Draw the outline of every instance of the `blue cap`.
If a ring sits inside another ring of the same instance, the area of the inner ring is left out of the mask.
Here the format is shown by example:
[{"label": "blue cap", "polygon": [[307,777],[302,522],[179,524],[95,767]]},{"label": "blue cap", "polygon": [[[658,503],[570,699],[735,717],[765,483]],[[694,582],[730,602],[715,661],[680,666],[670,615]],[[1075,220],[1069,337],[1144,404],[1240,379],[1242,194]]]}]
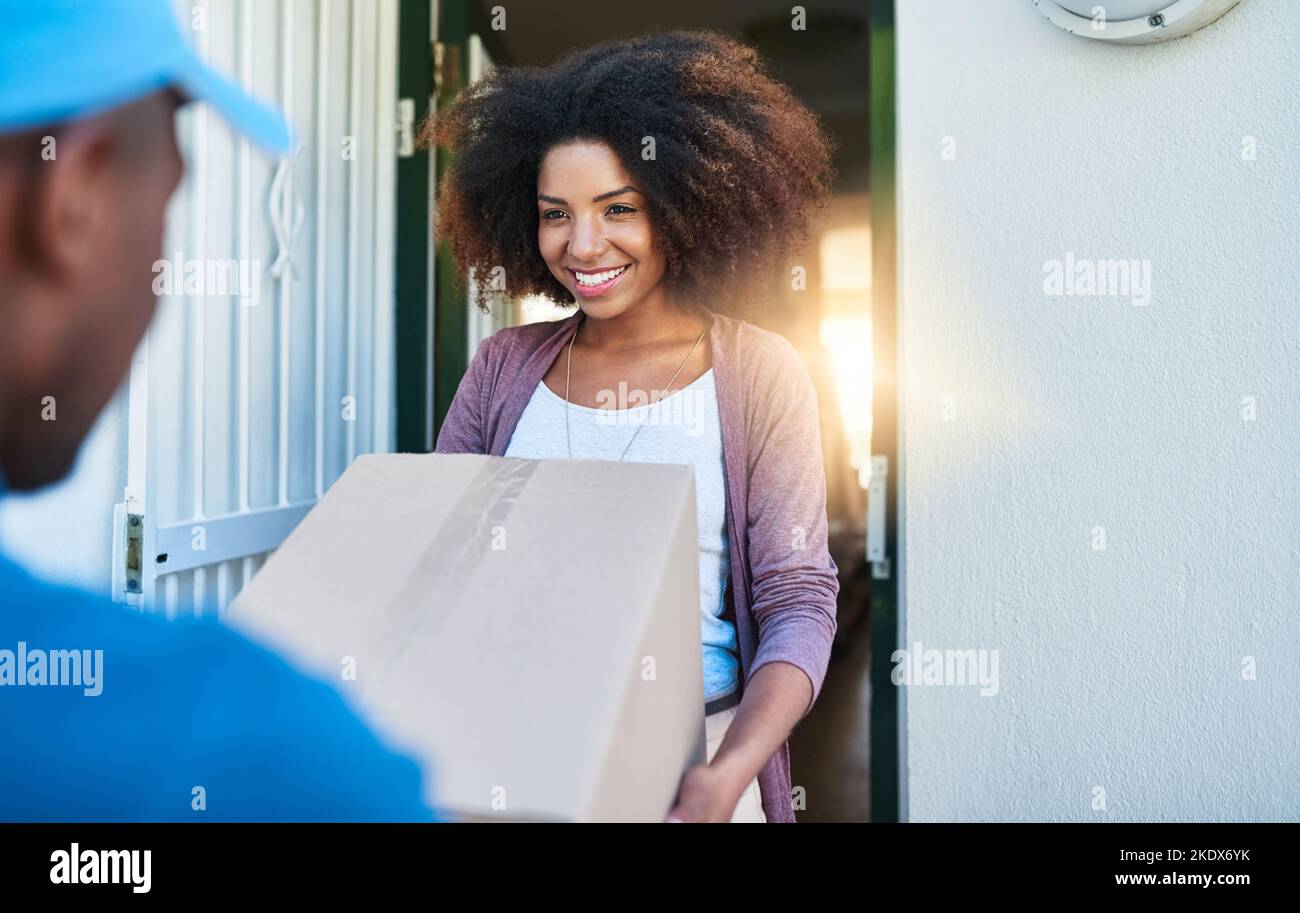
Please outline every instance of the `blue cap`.
[{"label": "blue cap", "polygon": [[210,102],[236,129],[272,151],[286,154],[291,148],[290,127],[278,113],[250,97],[241,88],[203,63],[184,40],[169,0],[0,0],[0,133],[18,131],[93,115],[139,99],[171,85],[190,98]]}]

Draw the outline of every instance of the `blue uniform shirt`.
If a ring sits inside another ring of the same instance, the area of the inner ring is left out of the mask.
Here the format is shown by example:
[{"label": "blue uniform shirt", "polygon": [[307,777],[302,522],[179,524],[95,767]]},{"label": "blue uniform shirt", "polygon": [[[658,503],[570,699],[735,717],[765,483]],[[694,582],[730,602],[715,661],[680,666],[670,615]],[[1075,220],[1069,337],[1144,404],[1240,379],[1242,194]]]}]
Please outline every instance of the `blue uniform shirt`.
[{"label": "blue uniform shirt", "polygon": [[302,676],[280,658],[214,621],[171,622],[135,613],[83,592],[39,581],[0,553],[0,821],[431,821],[434,815],[422,801],[420,767],[383,746],[329,685]]}]

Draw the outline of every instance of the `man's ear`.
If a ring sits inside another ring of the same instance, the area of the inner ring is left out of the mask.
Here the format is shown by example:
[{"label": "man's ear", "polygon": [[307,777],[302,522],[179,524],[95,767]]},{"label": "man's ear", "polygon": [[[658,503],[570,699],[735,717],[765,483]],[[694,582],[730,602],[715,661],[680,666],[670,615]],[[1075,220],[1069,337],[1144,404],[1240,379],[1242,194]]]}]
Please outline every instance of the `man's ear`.
[{"label": "man's ear", "polygon": [[26,244],[29,267],[44,277],[57,280],[79,275],[96,264],[105,242],[104,233],[112,230],[114,135],[106,118],[97,117],[69,124],[55,132],[51,158],[38,162],[29,172],[32,181],[25,195],[27,233]]}]

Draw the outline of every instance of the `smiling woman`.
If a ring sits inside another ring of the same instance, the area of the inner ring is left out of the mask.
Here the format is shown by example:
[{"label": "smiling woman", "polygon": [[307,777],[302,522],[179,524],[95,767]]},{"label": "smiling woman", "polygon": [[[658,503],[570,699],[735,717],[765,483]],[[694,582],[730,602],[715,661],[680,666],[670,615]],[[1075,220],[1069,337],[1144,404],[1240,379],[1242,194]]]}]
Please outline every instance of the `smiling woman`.
[{"label": "smiling woman", "polygon": [[[576,53],[548,68],[498,67],[467,88],[450,108],[424,123],[422,141],[452,149],[458,154],[440,189],[438,234],[451,240],[459,269],[504,267],[511,295],[541,294],[563,304],[575,301],[574,290],[545,261],[532,234],[546,211],[538,197],[538,177],[547,151],[573,141],[605,145],[617,160],[640,199],[639,209],[655,226],[668,284],[685,296],[702,300],[712,309],[742,315],[789,270],[806,238],[810,210],[826,201],[831,179],[830,144],[813,113],[771,77],[754,50],[721,35],[705,32],[677,32],[598,46]],[[602,201],[557,195],[583,207]],[[482,287],[479,298],[486,303],[493,291]]]},{"label": "smiling woman", "polygon": [[[753,50],[714,33],[674,33],[592,48],[547,69],[496,69],[471,87],[423,133],[457,152],[441,188],[438,231],[450,239],[459,269],[506,276],[509,295],[543,297],[579,311],[560,321],[507,328],[481,343],[457,391],[435,449],[526,458],[688,463],[696,469],[701,647],[709,763],[686,771],[670,821],[794,821],[787,737],[820,693],[835,629],[837,570],[827,548],[826,497],[815,390],[791,343],[736,317],[764,299],[789,272],[807,235],[810,212],[828,195],[830,148],[813,115],[767,74]],[[480,306],[501,290],[480,285]],[[689,396],[692,409],[664,413]],[[557,553],[557,559],[581,562],[584,556]],[[649,406],[609,408],[632,400]]]},{"label": "smiling woman", "polygon": [[[538,178],[538,250],[554,278],[576,297],[584,301],[584,310],[593,316],[612,316],[620,310],[619,303],[640,301],[660,289],[664,296],[670,291],[663,282],[666,257],[655,243],[644,195],[632,185],[616,154],[604,142],[575,140],[555,146],[545,154]],[[559,195],[561,187],[572,203]]]}]

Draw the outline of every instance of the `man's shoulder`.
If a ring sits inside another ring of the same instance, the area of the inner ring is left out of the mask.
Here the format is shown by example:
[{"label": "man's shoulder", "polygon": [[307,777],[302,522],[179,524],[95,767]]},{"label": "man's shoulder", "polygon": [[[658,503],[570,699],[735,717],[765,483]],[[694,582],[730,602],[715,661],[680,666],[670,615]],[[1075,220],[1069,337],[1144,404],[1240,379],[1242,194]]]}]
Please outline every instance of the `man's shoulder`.
[{"label": "man's shoulder", "polygon": [[[0,720],[11,733],[18,753],[63,752],[68,758],[60,774],[0,766],[10,776],[36,776],[26,800],[0,801],[0,819],[27,816],[42,820],[72,813],[135,820],[187,816],[189,792],[159,779],[158,758],[167,758],[168,776],[194,773],[193,781],[224,793],[224,805],[212,809],[211,819],[292,820],[429,820],[420,800],[420,770],[411,760],[390,751],[358,718],[335,687],[299,672],[279,656],[215,620],[170,621],[132,611],[86,592],[40,580],[0,555],[0,660],[41,666],[39,656],[90,654],[77,671],[95,676],[97,688],[0,687]],[[90,791],[81,780],[75,750],[86,751],[105,789]],[[108,732],[119,742],[110,754],[99,753]],[[58,799],[61,790],[78,799],[80,811]],[[56,669],[52,658],[46,662],[46,685]],[[25,666],[23,684],[33,684]]]},{"label": "man's shoulder", "polygon": [[[83,638],[99,636],[103,631],[119,629],[130,634],[132,640],[143,643],[163,631],[159,620],[134,612],[81,588],[40,578],[0,552],[0,634],[6,642],[14,635],[48,637],[66,629]],[[0,641],[0,648],[13,645]]]},{"label": "man's shoulder", "polygon": [[233,655],[250,664],[245,671],[273,674],[288,670],[273,654],[212,619],[170,621],[126,607],[86,590],[36,577],[6,557],[0,554],[0,632],[5,636],[0,648],[11,647],[13,637],[39,638],[53,647],[75,648],[73,641],[84,641],[112,647],[122,661],[155,663],[155,669],[172,663],[184,667],[192,654],[218,660]]}]

